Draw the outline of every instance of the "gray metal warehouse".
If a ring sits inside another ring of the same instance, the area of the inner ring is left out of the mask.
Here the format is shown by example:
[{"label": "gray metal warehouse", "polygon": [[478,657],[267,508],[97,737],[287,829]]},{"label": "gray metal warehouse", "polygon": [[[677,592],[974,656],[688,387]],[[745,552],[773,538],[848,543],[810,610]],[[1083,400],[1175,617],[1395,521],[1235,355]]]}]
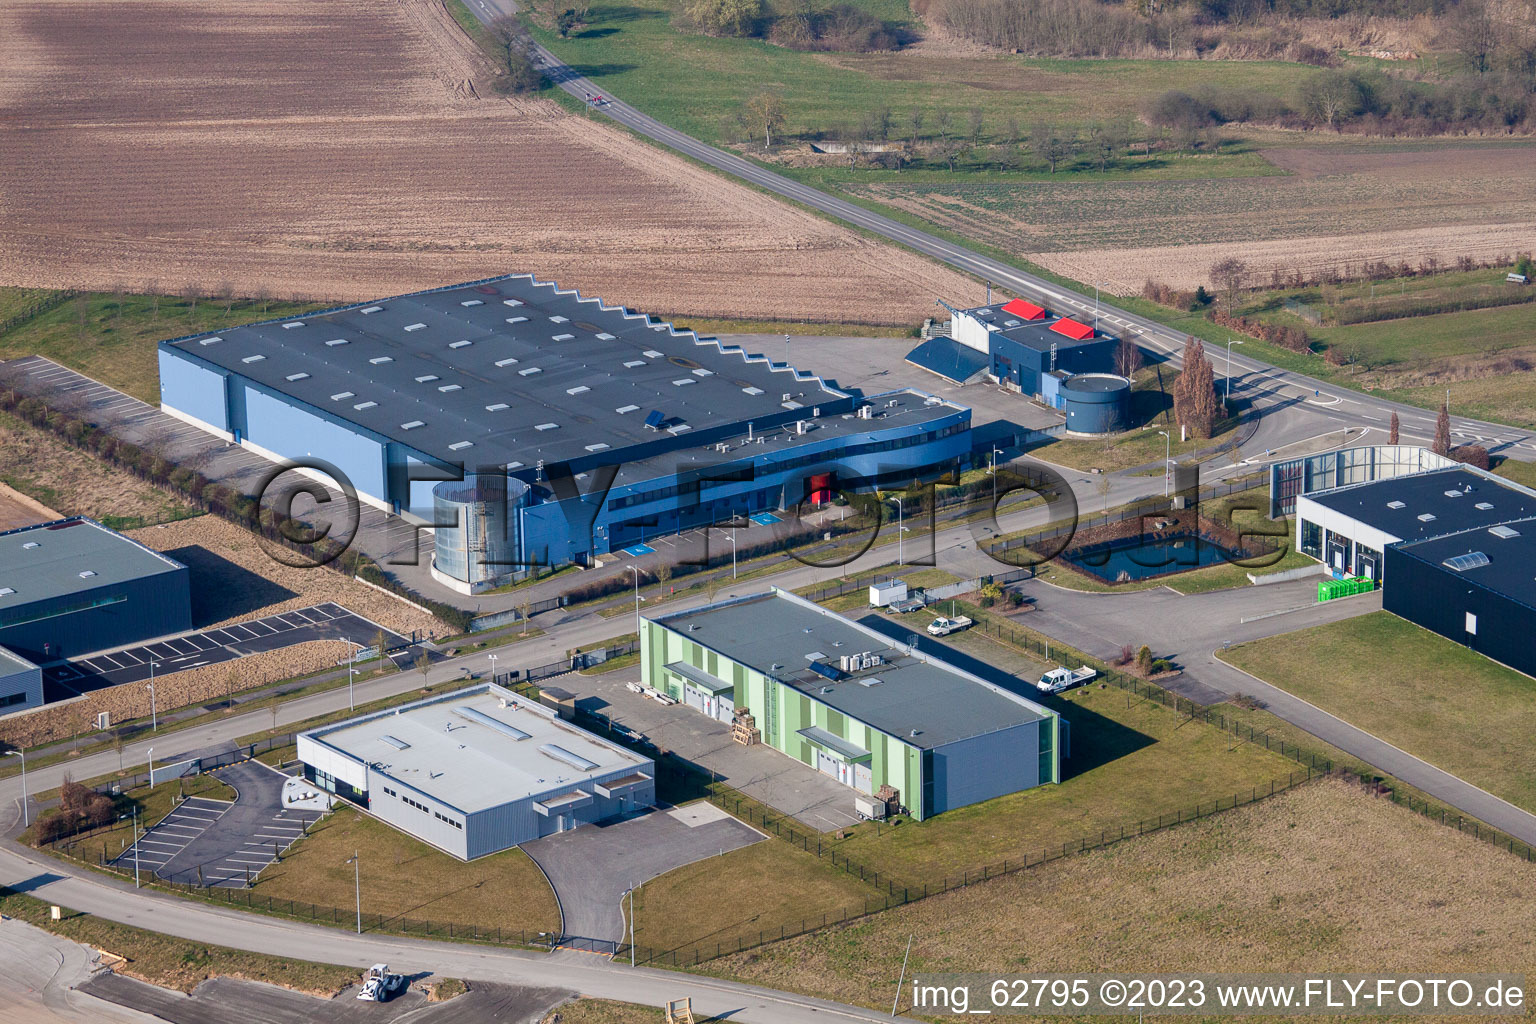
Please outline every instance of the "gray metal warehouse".
[{"label": "gray metal warehouse", "polygon": [[619,817],[655,803],[654,762],[560,719],[553,711],[494,684],[484,684],[302,733],[296,749],[308,781],[361,807],[387,823],[460,859],[470,860],[584,824]]},{"label": "gray metal warehouse", "polygon": [[43,700],[41,669],[29,661],[0,647],[0,716],[42,705]]},{"label": "gray metal warehouse", "polygon": [[79,516],[0,532],[0,645],[36,663],[124,646],[147,639],[188,631],[192,628],[188,567],[88,518]]}]

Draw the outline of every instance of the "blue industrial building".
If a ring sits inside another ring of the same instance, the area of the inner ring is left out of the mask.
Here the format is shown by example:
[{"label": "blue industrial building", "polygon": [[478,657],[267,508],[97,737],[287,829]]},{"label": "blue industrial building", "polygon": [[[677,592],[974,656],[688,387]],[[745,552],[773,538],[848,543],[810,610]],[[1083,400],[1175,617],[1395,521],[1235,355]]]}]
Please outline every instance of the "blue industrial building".
[{"label": "blue industrial building", "polygon": [[[83,516],[0,532],[0,646],[30,662],[46,662],[121,646],[192,629],[188,567]],[[8,678],[5,666],[0,666],[0,682]]]},{"label": "blue industrial building", "polygon": [[1098,434],[1118,432],[1129,428],[1131,381],[1112,372],[1120,339],[1099,331],[1096,326],[1070,317],[1052,315],[1047,309],[1019,298],[1005,303],[967,309],[951,309],[950,334],[929,339],[908,354],[908,361],[953,383],[962,385],[986,379],[1043,402],[1065,414],[1067,430],[1075,433]]},{"label": "blue industrial building", "polygon": [[0,647],[0,715],[40,706],[43,701],[41,670],[36,664]]},{"label": "blue industrial building", "polygon": [[653,537],[752,513],[828,501],[837,491],[903,483],[949,471],[970,451],[970,410],[914,390],[862,396],[781,362],[521,274],[160,343],[161,408],[273,460],[319,458],[342,472],[364,501],[436,528],[435,578],[462,592],[478,591],[534,566],[580,563]]}]

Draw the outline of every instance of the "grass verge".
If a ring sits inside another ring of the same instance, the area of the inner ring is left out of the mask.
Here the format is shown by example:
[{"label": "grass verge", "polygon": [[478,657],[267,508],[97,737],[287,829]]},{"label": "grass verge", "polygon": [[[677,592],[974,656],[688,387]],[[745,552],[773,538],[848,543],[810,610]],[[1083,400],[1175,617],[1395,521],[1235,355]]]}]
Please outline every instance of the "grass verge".
[{"label": "grass verge", "polygon": [[1234,646],[1221,657],[1230,663],[1519,806],[1536,811],[1536,755],[1528,739],[1536,727],[1536,680],[1496,663],[1471,650],[1382,610],[1371,614]]}]

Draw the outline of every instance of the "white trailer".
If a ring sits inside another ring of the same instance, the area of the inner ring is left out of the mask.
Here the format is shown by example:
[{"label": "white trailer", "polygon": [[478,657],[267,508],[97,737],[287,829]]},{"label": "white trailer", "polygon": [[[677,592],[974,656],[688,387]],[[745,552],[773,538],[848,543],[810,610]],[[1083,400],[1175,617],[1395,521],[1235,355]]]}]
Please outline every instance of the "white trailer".
[{"label": "white trailer", "polygon": [[869,602],[872,607],[887,607],[893,604],[907,600],[908,596],[908,587],[904,580],[898,579],[891,579],[870,584],[869,590]]}]

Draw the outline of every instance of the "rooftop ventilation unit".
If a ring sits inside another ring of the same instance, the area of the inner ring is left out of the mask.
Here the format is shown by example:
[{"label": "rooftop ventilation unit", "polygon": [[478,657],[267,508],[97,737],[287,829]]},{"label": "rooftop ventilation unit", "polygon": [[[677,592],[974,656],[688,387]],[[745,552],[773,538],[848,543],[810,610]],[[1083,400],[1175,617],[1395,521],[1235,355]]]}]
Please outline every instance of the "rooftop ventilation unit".
[{"label": "rooftop ventilation unit", "polygon": [[443,393],[450,393],[462,389],[462,385],[454,383],[439,386],[437,390]]},{"label": "rooftop ventilation unit", "polygon": [[502,304],[511,307],[518,307],[524,304],[521,300],[513,299],[504,299]]},{"label": "rooftop ventilation unit", "polygon": [[14,595],[17,591],[13,588],[7,587],[0,587],[0,596],[7,596]]},{"label": "rooftop ventilation unit", "polygon": [[509,408],[508,403],[493,403],[485,407],[486,411],[491,412],[503,411]]},{"label": "rooftop ventilation unit", "polygon": [[543,753],[580,771],[591,771],[598,767],[597,763],[575,754],[556,744],[543,744],[539,749]]},{"label": "rooftop ventilation unit", "polygon": [[475,299],[470,299],[459,302],[462,307],[471,307],[478,306],[483,304],[483,300]]},{"label": "rooftop ventilation unit", "polygon": [[360,411],[375,407],[379,404],[372,400],[354,404],[353,409]]},{"label": "rooftop ventilation unit", "polygon": [[541,367],[528,367],[518,371],[518,375],[526,377],[531,376],[542,372]]},{"label": "rooftop ventilation unit", "polygon": [[741,389],[745,394],[753,396],[760,395],[764,393],[762,389],[752,386],[748,386]]},{"label": "rooftop ventilation unit", "polygon": [[1484,501],[1476,503],[1475,508],[1485,511],[1491,510],[1495,507],[1492,503]]},{"label": "rooftop ventilation unit", "polygon": [[381,365],[393,362],[393,357],[387,356],[378,356],[369,359],[370,364],[377,365]]},{"label": "rooftop ventilation unit", "polygon": [[642,352],[642,355],[652,359],[659,358],[665,354],[660,351],[652,349],[647,349]]},{"label": "rooftop ventilation unit", "polygon": [[513,357],[509,357],[495,361],[495,366],[502,368],[519,363],[519,359]]},{"label": "rooftop ventilation unit", "polygon": [[333,401],[341,401],[355,397],[355,393],[348,391],[344,391],[330,396]]},{"label": "rooftop ventilation unit", "polygon": [[1490,528],[1487,532],[1500,539],[1512,539],[1520,536],[1519,531],[1507,525],[1499,525]]},{"label": "rooftop ventilation unit", "polygon": [[415,377],[415,381],[419,383],[429,383],[440,379],[439,375],[431,374],[426,374]]},{"label": "rooftop ventilation unit", "polygon": [[553,422],[548,422],[544,423],[538,424],[535,427],[536,430],[542,432],[557,429],[559,425]]},{"label": "rooftop ventilation unit", "polygon": [[282,324],[284,329],[291,329],[302,328],[306,325],[302,322],[296,321]]},{"label": "rooftop ventilation unit", "polygon": [[459,707],[454,709],[454,713],[472,722],[482,725],[510,738],[517,742],[531,738],[531,734],[524,731],[472,707]]},{"label": "rooftop ventilation unit", "polygon": [[329,347],[334,347],[344,345],[349,343],[349,340],[345,338],[339,338],[326,341],[325,345]]},{"label": "rooftop ventilation unit", "polygon": [[1491,560],[1486,554],[1480,551],[1475,551],[1451,557],[1444,560],[1443,565],[1457,572],[1463,572],[1490,564]]},{"label": "rooftop ventilation unit", "polygon": [[564,323],[568,322],[568,318],[558,315],[553,315],[549,317],[550,322],[557,323]]},{"label": "rooftop ventilation unit", "polygon": [[857,417],[861,419],[872,419],[874,415],[874,410],[872,406],[868,405],[860,405],[857,410]]},{"label": "rooftop ventilation unit", "polygon": [[640,406],[636,405],[630,404],[615,408],[615,412],[621,415],[624,415],[639,410]]},{"label": "rooftop ventilation unit", "polygon": [[217,335],[212,337],[204,338],[199,340],[199,345],[211,345],[222,341],[223,339]]},{"label": "rooftop ventilation unit", "polygon": [[551,340],[554,341],[559,342],[573,339],[576,335],[568,333],[563,333],[561,334],[553,335]]},{"label": "rooftop ventilation unit", "polygon": [[242,358],[242,362],[248,364],[258,362],[264,360],[266,356],[259,354],[247,356]]},{"label": "rooftop ventilation unit", "polygon": [[413,420],[401,424],[401,429],[406,430],[416,429],[425,425],[424,421],[418,420]]},{"label": "rooftop ventilation unit", "polygon": [[606,341],[615,339],[615,336],[610,333],[602,332],[595,335],[596,339]]},{"label": "rooftop ventilation unit", "polygon": [[1449,489],[1443,492],[1444,496],[1451,498],[1457,498],[1461,497],[1463,493],[1460,489]]},{"label": "rooftop ventilation unit", "polygon": [[566,393],[571,396],[582,394],[591,390],[589,386],[583,385],[579,385],[574,387],[566,389]]},{"label": "rooftop ventilation unit", "polygon": [[1387,507],[1393,509],[1401,509],[1406,507],[1406,503],[1400,500],[1394,500],[1387,503]]},{"label": "rooftop ventilation unit", "polygon": [[525,316],[515,316],[506,319],[506,323],[511,324],[515,324],[525,322],[529,319]]},{"label": "rooftop ventilation unit", "polygon": [[463,339],[450,343],[448,347],[451,349],[461,349],[472,345],[471,341],[467,339]]},{"label": "rooftop ventilation unit", "polygon": [[28,541],[23,544],[23,549],[35,549],[40,546],[39,542],[33,541]]},{"label": "rooftop ventilation unit", "polygon": [[644,360],[630,360],[623,363],[624,368],[638,368],[647,365]]},{"label": "rooftop ventilation unit", "polygon": [[286,380],[290,382],[296,382],[310,377],[310,374],[306,372],[298,372],[287,376]]},{"label": "rooftop ventilation unit", "polygon": [[473,446],[473,442],[467,441],[459,441],[450,444],[448,449],[456,451],[461,450]]},{"label": "rooftop ventilation unit", "polygon": [[96,571],[92,570],[83,570],[78,573],[79,578],[85,579],[93,577],[97,575]]}]

